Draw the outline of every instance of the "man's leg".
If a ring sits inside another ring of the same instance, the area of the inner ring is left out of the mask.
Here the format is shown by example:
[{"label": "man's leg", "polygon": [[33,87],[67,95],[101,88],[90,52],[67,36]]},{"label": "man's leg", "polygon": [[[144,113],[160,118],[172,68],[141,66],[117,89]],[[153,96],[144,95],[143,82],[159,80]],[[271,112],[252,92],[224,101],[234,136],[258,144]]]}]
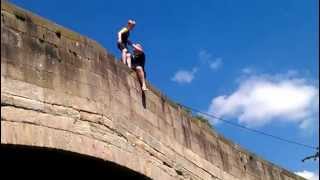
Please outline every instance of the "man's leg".
[{"label": "man's leg", "polygon": [[143,68],[141,66],[137,66],[136,68],[139,79],[142,85],[142,90],[145,91],[149,89],[146,87],[146,85],[145,78]]},{"label": "man's leg", "polygon": [[126,64],[126,56],[128,51],[125,47],[123,50],[122,48],[122,63],[125,64]]},{"label": "man's leg", "polygon": [[132,54],[128,53],[126,55],[126,61],[129,68],[131,68],[131,55]]}]

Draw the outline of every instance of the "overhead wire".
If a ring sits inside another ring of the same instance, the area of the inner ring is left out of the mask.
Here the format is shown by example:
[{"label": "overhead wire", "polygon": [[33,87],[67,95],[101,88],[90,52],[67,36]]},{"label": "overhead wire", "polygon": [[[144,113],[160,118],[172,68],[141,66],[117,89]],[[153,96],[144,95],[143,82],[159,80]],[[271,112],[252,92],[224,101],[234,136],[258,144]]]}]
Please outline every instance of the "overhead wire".
[{"label": "overhead wire", "polygon": [[307,148],[313,149],[317,150],[319,148],[311,145],[309,145],[295,141],[291,140],[268,133],[254,129],[232,122],[220,117],[215,116],[215,115],[200,111],[200,110],[184,105],[179,103],[179,105],[191,111],[193,111],[199,113],[203,115],[208,116],[221,121],[230,125],[252,132],[269,137],[274,138],[272,139],[277,139],[277,140],[292,144],[300,146]]}]

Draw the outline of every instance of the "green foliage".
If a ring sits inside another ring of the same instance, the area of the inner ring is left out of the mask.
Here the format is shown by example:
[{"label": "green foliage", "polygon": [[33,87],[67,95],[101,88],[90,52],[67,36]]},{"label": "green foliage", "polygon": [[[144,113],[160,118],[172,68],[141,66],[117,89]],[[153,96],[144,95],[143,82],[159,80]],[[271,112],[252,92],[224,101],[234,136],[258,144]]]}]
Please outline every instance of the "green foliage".
[{"label": "green foliage", "polygon": [[182,109],[185,112],[189,115],[192,116],[193,120],[199,121],[204,124],[206,125],[213,130],[214,130],[214,128],[210,123],[208,119],[207,119],[203,116],[196,114],[193,113],[190,109],[186,108],[183,106],[179,104],[178,104]]},{"label": "green foliage", "polygon": [[212,125],[210,124],[209,120],[204,117],[200,115],[196,115],[194,116],[193,117],[193,118],[207,125],[212,129],[214,129]]},{"label": "green foliage", "polygon": [[188,109],[184,108],[184,109],[188,114],[192,114],[192,111]]},{"label": "green foliage", "polygon": [[183,106],[179,104],[178,104],[183,111],[187,113],[187,114],[192,116],[192,111],[191,110],[186,108]]}]

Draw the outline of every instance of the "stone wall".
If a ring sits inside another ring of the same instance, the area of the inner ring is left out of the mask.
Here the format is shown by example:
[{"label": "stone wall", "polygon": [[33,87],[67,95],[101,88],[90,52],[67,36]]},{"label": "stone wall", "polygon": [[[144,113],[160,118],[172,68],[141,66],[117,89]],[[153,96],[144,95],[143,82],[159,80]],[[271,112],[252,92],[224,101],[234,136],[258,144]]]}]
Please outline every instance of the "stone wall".
[{"label": "stone wall", "polygon": [[215,132],[205,124],[195,120],[185,111],[154,88],[143,95],[135,73],[120,63],[107,51],[94,41],[12,5],[1,0],[1,144],[17,144],[61,149],[80,153],[114,162],[157,180],[189,179],[198,180],[296,180],[301,178],[286,170],[270,163],[243,149]]}]

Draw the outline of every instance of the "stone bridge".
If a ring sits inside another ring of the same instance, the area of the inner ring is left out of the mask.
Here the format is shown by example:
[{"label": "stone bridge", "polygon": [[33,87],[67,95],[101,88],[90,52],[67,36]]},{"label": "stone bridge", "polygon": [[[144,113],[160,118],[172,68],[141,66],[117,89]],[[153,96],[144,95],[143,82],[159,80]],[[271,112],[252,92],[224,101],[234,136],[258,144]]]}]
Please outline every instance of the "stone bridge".
[{"label": "stone bridge", "polygon": [[[48,161],[55,161],[51,157],[75,159],[84,159],[83,169],[88,168],[90,162],[98,166],[106,173],[114,173],[120,177],[125,176],[129,179],[175,180],[179,179],[200,180],[294,180],[302,178],[247,151],[217,133],[206,124],[194,118],[186,111],[149,84],[151,90],[145,94],[142,93],[135,73],[117,61],[111,54],[95,41],[67,29],[4,1],[1,1],[1,148],[6,160],[33,157],[46,157]],[[69,167],[69,163],[65,163],[63,167]],[[15,168],[22,168],[19,163]]]}]

